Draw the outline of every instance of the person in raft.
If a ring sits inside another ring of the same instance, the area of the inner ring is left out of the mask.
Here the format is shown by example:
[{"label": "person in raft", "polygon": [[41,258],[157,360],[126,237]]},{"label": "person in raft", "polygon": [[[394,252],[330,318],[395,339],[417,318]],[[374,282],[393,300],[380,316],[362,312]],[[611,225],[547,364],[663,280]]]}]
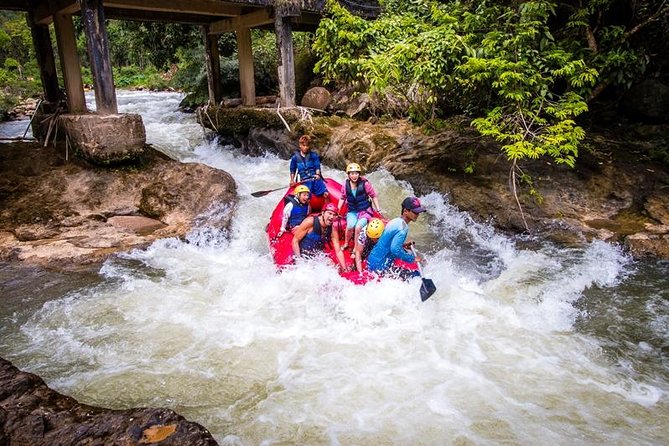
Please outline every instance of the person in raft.
[{"label": "person in raft", "polygon": [[292,247],[295,258],[312,255],[324,250],[327,242],[331,242],[340,268],[343,272],[347,269],[343,254],[339,248],[339,238],[332,229],[333,223],[338,216],[337,207],[331,203],[327,203],[323,208],[321,214],[305,218],[300,225],[297,226],[293,232],[294,236],[292,242]]},{"label": "person in raft", "polygon": [[308,187],[311,193],[318,197],[324,197],[326,202],[328,198],[328,194],[326,185],[322,178],[321,169],[320,158],[316,152],[310,150],[311,137],[307,135],[302,135],[299,139],[299,150],[294,153],[290,160],[290,186],[292,187],[298,183],[298,177],[302,184]]},{"label": "person in raft", "polygon": [[401,216],[391,220],[386,224],[385,229],[374,247],[369,254],[367,266],[370,271],[383,275],[389,275],[396,276],[403,279],[419,275],[418,271],[411,271],[394,265],[395,259],[399,259],[409,263],[422,260],[405,249],[409,245],[406,241],[409,229],[408,223],[417,221],[420,213],[425,212],[419,200],[415,197],[408,197],[403,200],[401,207]]},{"label": "person in raft", "polygon": [[346,217],[346,231],[342,250],[347,249],[350,244],[352,249],[354,244],[353,242],[359,237],[361,229],[367,224],[368,220],[374,217],[373,210],[382,213],[379,204],[377,194],[370,182],[365,177],[361,176],[361,167],[356,163],[349,163],[346,168],[347,179],[342,186],[341,193],[341,197],[338,204],[338,208],[340,213],[345,200],[348,206]]},{"label": "person in raft", "polygon": [[369,254],[377,242],[384,230],[385,226],[384,221],[378,218],[372,218],[369,222],[361,231],[359,236],[356,240],[354,248],[355,261],[355,265],[358,272],[362,273],[362,261],[368,258]]},{"label": "person in raft", "polygon": [[277,233],[277,237],[281,237],[287,230],[294,230],[311,212],[309,201],[310,196],[310,192],[308,187],[304,185],[299,185],[295,187],[292,195],[288,195],[284,198],[285,202],[282,217],[281,226],[279,232]]}]

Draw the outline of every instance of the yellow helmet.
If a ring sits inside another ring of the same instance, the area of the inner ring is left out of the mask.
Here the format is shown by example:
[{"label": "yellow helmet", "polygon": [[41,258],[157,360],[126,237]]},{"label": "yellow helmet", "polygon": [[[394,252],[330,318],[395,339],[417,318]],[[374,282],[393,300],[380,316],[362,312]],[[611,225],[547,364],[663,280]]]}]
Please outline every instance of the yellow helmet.
[{"label": "yellow helmet", "polygon": [[379,238],[384,230],[385,226],[384,222],[378,218],[374,218],[369,221],[366,229],[366,233],[369,238],[375,239]]},{"label": "yellow helmet", "polygon": [[303,185],[299,185],[297,186],[296,186],[293,192],[296,196],[303,192],[310,192],[310,190],[307,186]]},{"label": "yellow helmet", "polygon": [[361,168],[359,164],[355,163],[349,163],[346,168],[346,172],[347,174],[351,172],[361,172]]}]

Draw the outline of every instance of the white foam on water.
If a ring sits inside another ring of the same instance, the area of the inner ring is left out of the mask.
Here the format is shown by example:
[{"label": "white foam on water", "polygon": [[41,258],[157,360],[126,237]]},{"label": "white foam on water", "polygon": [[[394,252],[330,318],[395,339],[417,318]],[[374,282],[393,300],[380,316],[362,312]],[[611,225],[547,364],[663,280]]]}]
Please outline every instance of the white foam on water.
[{"label": "white foam on water", "polygon": [[[206,426],[224,444],[432,444],[455,443],[660,444],[669,442],[666,380],[653,382],[625,373],[604,355],[599,341],[573,329],[579,312],[574,305],[590,287],[612,288],[625,276],[630,260],[617,248],[598,241],[581,250],[551,247],[528,251],[449,205],[447,198],[435,192],[420,198],[428,210],[409,230],[427,261],[424,274],[434,280],[438,290],[426,303],[419,300],[419,278],[408,282],[385,280],[357,286],[341,278],[327,261],[312,258],[278,273],[271,260],[263,230],[281,192],[254,199],[249,193],[287,184],[288,162],[271,155],[254,159],[213,143],[198,142],[184,160],[204,162],[232,173],[238,184],[240,200],[230,231],[199,232],[188,240],[167,239],[107,261],[101,271],[104,283],[48,303],[23,326],[24,344],[17,347],[17,356],[49,379],[49,384],[85,403],[122,408],[147,405],[168,406]],[[399,202],[414,191],[383,170],[367,175],[380,193],[388,218],[399,214]],[[341,179],[344,175],[325,166],[325,174]]]}]

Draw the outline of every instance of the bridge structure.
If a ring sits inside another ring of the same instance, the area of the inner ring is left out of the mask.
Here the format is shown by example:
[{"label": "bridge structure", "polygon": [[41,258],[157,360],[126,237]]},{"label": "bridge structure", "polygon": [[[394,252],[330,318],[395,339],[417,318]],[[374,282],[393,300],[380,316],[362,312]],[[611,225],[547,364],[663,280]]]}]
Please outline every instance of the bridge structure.
[{"label": "bridge structure", "polygon": [[[218,38],[223,33],[235,32],[238,49],[240,88],[243,105],[254,106],[256,102],[251,34],[253,28],[273,29],[277,38],[279,91],[280,106],[295,107],[295,77],[292,31],[314,31],[319,24],[326,0],[51,0],[0,0],[0,9],[26,11],[36,53],[46,103],[56,103],[62,100],[54,53],[50,37],[50,26],[53,26],[63,81],[67,111],[72,114],[87,113],[73,18],[74,14],[81,14],[93,80],[97,114],[110,115],[118,112],[105,20],[110,19],[194,24],[200,27],[205,45],[205,59],[207,71],[210,103],[217,104],[222,100],[218,46]],[[362,14],[373,15],[379,10],[375,0],[339,0],[344,4]]]}]

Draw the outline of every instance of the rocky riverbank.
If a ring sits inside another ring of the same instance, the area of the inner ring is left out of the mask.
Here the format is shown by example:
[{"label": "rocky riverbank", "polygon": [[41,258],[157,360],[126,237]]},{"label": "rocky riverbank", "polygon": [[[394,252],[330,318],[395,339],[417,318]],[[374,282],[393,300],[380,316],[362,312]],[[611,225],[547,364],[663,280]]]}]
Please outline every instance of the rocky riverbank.
[{"label": "rocky riverbank", "polygon": [[205,446],[218,444],[211,435],[202,425],[188,421],[171,410],[163,409],[140,408],[124,410],[103,409],[82,404],[47,387],[43,380],[33,374],[20,371],[9,362],[0,358],[0,445],[25,446],[88,445],[129,445],[158,444],[166,446]]},{"label": "rocky riverbank", "polygon": [[[0,146],[0,261],[15,261],[63,271],[97,269],[103,260],[115,253],[145,246],[160,238],[182,237],[198,225],[227,230],[237,202],[236,184],[233,178],[225,172],[195,163],[185,164],[173,160],[148,146],[138,162],[112,168],[98,167],[80,159],[68,156],[62,148],[43,147],[36,143],[13,143]],[[84,444],[95,445],[122,444],[213,445],[218,444],[206,429],[166,409],[141,408],[117,411],[87,406],[49,389],[39,377],[18,370],[0,357],[0,444],[43,446]]]},{"label": "rocky riverbank", "polygon": [[198,163],[180,164],[148,146],[139,162],[111,168],[99,167],[67,154],[63,148],[43,147],[36,143],[14,143],[0,146],[0,260],[24,262],[50,268],[73,270],[96,267],[111,254],[148,245],[159,238],[182,237],[198,224],[226,230],[231,219],[237,199],[235,180],[225,172]]},{"label": "rocky riverbank", "polygon": [[348,162],[357,162],[367,171],[384,168],[399,179],[409,181],[421,195],[434,190],[448,196],[450,203],[467,212],[476,220],[490,223],[503,231],[511,233],[529,233],[561,243],[580,244],[595,239],[623,244],[635,257],[652,256],[669,259],[669,170],[667,165],[652,159],[650,155],[658,144],[668,144],[669,126],[641,126],[633,131],[590,132],[581,149],[575,168],[555,165],[547,160],[524,161],[521,167],[532,183],[534,194],[528,184],[521,185],[517,195],[522,208],[521,212],[509,182],[509,164],[496,143],[477,134],[465,119],[454,118],[440,131],[425,132],[406,121],[394,120],[386,122],[360,121],[335,117],[315,117],[308,123],[286,113],[285,118],[294,131],[289,133],[274,111],[257,111],[250,115],[245,111],[208,109],[208,118],[200,120],[250,154],[257,155],[269,150],[284,158],[290,157],[296,148],[295,141],[302,131],[314,137],[312,146],[320,154],[324,165],[343,170]]}]

